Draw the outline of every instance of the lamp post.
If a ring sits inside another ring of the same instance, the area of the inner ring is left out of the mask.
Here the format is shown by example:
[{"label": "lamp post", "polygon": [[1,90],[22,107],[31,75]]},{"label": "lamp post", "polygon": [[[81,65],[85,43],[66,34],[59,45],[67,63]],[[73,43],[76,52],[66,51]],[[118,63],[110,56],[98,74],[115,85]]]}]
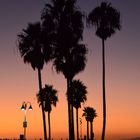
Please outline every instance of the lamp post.
[{"label": "lamp post", "polygon": [[32,107],[30,102],[25,102],[25,101],[22,103],[21,110],[24,111],[24,119],[23,123],[24,133],[24,140],[26,140],[26,132],[27,124],[26,115],[27,105],[29,104],[28,110],[32,110]]}]

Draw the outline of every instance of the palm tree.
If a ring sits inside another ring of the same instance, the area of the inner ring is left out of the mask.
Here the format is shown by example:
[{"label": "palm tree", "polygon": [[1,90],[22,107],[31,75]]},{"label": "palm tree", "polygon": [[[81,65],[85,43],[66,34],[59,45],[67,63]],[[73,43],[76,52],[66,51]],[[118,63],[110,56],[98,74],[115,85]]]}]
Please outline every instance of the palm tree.
[{"label": "palm tree", "polygon": [[49,140],[51,140],[51,127],[50,118],[50,114],[52,110],[52,105],[55,106],[56,106],[57,101],[58,103],[57,91],[58,90],[54,89],[52,85],[45,85],[45,87],[41,90],[42,91],[38,93],[37,96],[38,102],[40,106],[41,104],[41,97],[43,94],[43,107],[46,113],[47,111],[48,113],[48,124],[49,136]]},{"label": "palm tree", "polygon": [[84,103],[87,99],[87,92],[86,88],[88,88],[79,80],[73,80],[71,85],[72,93],[73,97],[71,98],[73,98],[72,101],[73,106],[76,108],[76,117],[77,131],[77,140],[79,140],[79,128],[78,125],[79,127],[78,120],[78,109],[81,108],[81,103]]},{"label": "palm tree", "polygon": [[121,27],[120,22],[120,12],[118,10],[111,6],[111,3],[103,2],[102,1],[101,5],[92,10],[89,14],[87,19],[88,23],[94,25],[96,28],[96,35],[100,38],[102,39],[102,56],[103,78],[103,111],[103,123],[102,136],[102,140],[106,139],[105,138],[106,119],[106,104],[105,87],[105,44],[104,44],[106,39],[112,35],[117,31],[115,30],[120,30]]},{"label": "palm tree", "polygon": [[[71,53],[70,50],[66,50],[69,51],[69,55],[67,51],[67,53],[69,57],[65,56],[65,54],[62,58],[60,53],[60,57],[55,58],[53,65],[54,65],[57,72],[60,73],[61,71],[65,77],[67,81],[67,90],[68,104],[69,120],[70,118],[69,122],[71,126],[72,125],[71,127],[70,125],[70,130],[73,131],[74,131],[73,125],[74,126],[72,123],[73,123],[72,118],[73,120],[73,111],[72,98],[72,94],[71,85],[73,77],[79,72],[83,69],[84,69],[84,67],[86,60],[85,62],[85,57],[86,49],[83,47],[79,47],[78,49],[80,50],[81,48],[81,52],[76,51],[77,49],[78,48],[73,48],[73,50]],[[74,135],[72,134],[72,135],[70,139],[70,140],[74,139]],[[81,65],[78,64],[82,63],[81,64]],[[70,132],[71,135],[72,132]],[[84,62],[79,62],[82,61]]]},{"label": "palm tree", "polygon": [[[38,74],[39,90],[41,91],[42,87],[41,72],[42,68],[43,70],[44,61],[48,62],[50,59],[49,54],[48,52],[47,56],[45,55],[44,54],[44,46],[41,39],[42,34],[41,30],[41,26],[39,22],[35,23],[29,23],[26,29],[23,29],[22,34],[21,32],[18,36],[18,47],[20,54],[24,61],[24,63],[28,63],[32,65],[33,70],[36,70],[37,68]],[[44,140],[47,140],[46,126],[45,113],[42,105],[42,111],[44,134]]]},{"label": "palm tree", "polygon": [[[66,79],[67,81],[68,110],[68,114],[69,134],[69,139],[72,140],[74,139],[74,130],[73,111],[73,107],[71,101],[72,100],[70,94],[70,87],[72,80],[76,74],[85,69],[86,57],[87,50],[84,44],[80,43],[78,43],[82,41],[83,26],[82,16],[83,18],[83,16],[80,10],[75,6],[76,0],[52,0],[52,4],[46,5],[42,14],[42,20],[44,24],[44,26],[47,22],[51,22],[52,24],[51,29],[52,27],[54,31],[53,34],[54,40],[53,45],[55,49],[55,53],[53,65],[58,73],[62,73]],[[49,15],[48,13],[49,10]]]},{"label": "palm tree", "polygon": [[90,140],[93,140],[94,139],[93,126],[93,121],[96,116],[97,118],[97,114],[95,109],[91,107],[85,107],[83,110],[84,114],[83,112],[83,117],[84,115],[87,122],[87,140],[89,140],[89,134],[88,129],[89,131],[88,126],[88,122],[90,122]]}]

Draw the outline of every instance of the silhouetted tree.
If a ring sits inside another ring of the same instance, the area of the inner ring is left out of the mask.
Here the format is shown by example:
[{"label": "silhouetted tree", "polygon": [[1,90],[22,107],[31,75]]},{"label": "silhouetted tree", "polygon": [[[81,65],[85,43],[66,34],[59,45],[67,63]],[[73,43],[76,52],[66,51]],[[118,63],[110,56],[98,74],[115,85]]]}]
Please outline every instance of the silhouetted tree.
[{"label": "silhouetted tree", "polygon": [[[20,52],[22,59],[23,57],[24,63],[28,63],[32,65],[33,70],[38,70],[38,76],[39,86],[39,90],[43,89],[42,88],[41,71],[43,67],[44,63],[44,61],[48,62],[50,60],[49,53],[46,56],[44,49],[45,48],[42,39],[41,40],[42,36],[41,26],[39,22],[35,23],[29,23],[26,29],[22,29],[24,30],[18,35],[18,48]],[[42,115],[43,119],[44,133],[44,140],[47,140],[46,126],[45,113],[42,105]]]},{"label": "silhouetted tree", "polygon": [[88,122],[90,122],[90,140],[94,140],[93,126],[93,121],[96,116],[97,118],[97,114],[95,109],[91,107],[85,107],[83,110],[84,114],[83,112],[83,117],[84,115],[87,122],[87,140],[89,140],[89,133],[88,130],[89,132],[88,126]]},{"label": "silhouetted tree", "polygon": [[52,85],[45,85],[44,89],[43,87],[41,91],[41,93],[40,91],[37,95],[38,102],[40,106],[41,104],[41,97],[43,101],[43,110],[44,108],[45,112],[48,112],[48,124],[49,136],[49,140],[51,140],[51,129],[50,118],[50,114],[52,110],[52,105],[55,106],[56,106],[57,101],[58,103],[57,91],[58,90],[54,89]]},{"label": "silhouetted tree", "polygon": [[77,132],[77,140],[79,140],[79,131],[78,116],[78,109],[81,108],[81,103],[84,103],[87,99],[87,92],[86,88],[88,88],[79,80],[73,80],[71,86],[72,91],[71,91],[73,96],[72,103],[76,110],[76,118]]},{"label": "silhouetted tree", "polygon": [[97,7],[90,12],[88,16],[88,23],[94,25],[96,28],[96,35],[100,38],[102,39],[102,58],[103,76],[103,123],[102,136],[102,140],[106,139],[105,138],[106,119],[106,104],[105,87],[105,45],[104,43],[106,39],[116,32],[116,30],[120,30],[121,27],[120,22],[120,12],[116,9],[111,6],[111,3],[103,2],[102,2],[100,6]]},{"label": "silhouetted tree", "polygon": [[53,46],[55,50],[55,53],[53,65],[58,73],[63,73],[63,74],[67,81],[68,111],[69,132],[69,139],[72,140],[74,139],[74,130],[73,111],[73,107],[71,102],[72,98],[70,94],[70,85],[74,76],[85,68],[86,58],[87,49],[86,49],[84,44],[80,43],[82,40],[83,27],[83,23],[82,18],[83,16],[81,12],[75,5],[76,4],[76,0],[52,0],[52,4],[46,4],[46,5],[43,11],[42,16],[43,25],[45,26],[49,23],[48,22],[53,26],[49,27],[53,29],[53,30],[52,34],[54,39],[53,42]]}]

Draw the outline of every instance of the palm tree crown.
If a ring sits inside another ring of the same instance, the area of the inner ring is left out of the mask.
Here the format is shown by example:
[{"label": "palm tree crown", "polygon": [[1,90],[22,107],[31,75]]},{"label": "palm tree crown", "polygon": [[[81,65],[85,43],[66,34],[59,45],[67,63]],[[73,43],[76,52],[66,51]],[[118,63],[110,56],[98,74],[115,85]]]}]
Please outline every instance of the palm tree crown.
[{"label": "palm tree crown", "polygon": [[25,63],[30,63],[33,69],[35,70],[36,68],[38,69],[42,69],[44,64],[44,55],[42,50],[41,35],[41,27],[39,22],[33,24],[31,23],[30,22],[25,30],[24,28],[22,33],[18,35],[18,44],[19,42],[18,46],[21,56],[22,57],[23,57]]},{"label": "palm tree crown", "polygon": [[105,40],[113,34],[114,34],[117,29],[120,30],[121,27],[120,22],[120,12],[116,9],[111,6],[111,3],[103,2],[102,1],[101,6],[97,7],[90,12],[88,16],[88,20],[87,18],[88,23],[96,26],[96,35],[101,38]]},{"label": "palm tree crown", "polygon": [[86,121],[94,122],[93,121],[93,120],[96,116],[97,118],[97,114],[95,109],[91,107],[85,107],[83,110],[84,114],[83,112],[83,116],[85,116]]},{"label": "palm tree crown", "polygon": [[40,91],[37,95],[38,102],[40,106],[41,104],[41,97],[43,101],[43,107],[46,112],[51,112],[52,108],[52,105],[56,106],[56,104],[58,100],[57,94],[57,90],[52,88],[54,87],[51,85],[45,85],[44,89],[43,87],[41,91],[41,93]]},{"label": "palm tree crown", "polygon": [[79,80],[73,80],[71,84],[71,92],[73,96],[72,97],[72,102],[73,106],[77,109],[81,107],[81,103],[84,103],[87,99],[87,92],[86,88],[88,88]]},{"label": "palm tree crown", "polygon": [[77,45],[77,46],[78,47],[70,48],[64,52],[61,52],[61,50],[58,52],[57,50],[57,55],[55,59],[53,64],[55,68],[58,73],[62,72],[66,79],[68,78],[69,79],[73,79],[74,76],[81,71],[83,71],[85,67],[86,60],[86,56],[85,55],[87,51],[84,45]]}]

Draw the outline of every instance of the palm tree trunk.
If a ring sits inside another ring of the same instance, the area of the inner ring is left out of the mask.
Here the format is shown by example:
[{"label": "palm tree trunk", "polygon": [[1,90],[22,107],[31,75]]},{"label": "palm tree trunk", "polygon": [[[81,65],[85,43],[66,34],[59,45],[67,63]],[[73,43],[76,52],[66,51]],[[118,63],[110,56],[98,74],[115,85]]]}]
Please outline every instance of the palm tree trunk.
[{"label": "palm tree trunk", "polygon": [[70,105],[70,114],[71,118],[70,116],[71,122],[71,140],[74,140],[75,139],[74,134],[74,109],[72,103],[72,98],[71,87],[72,79],[70,79],[69,84],[69,88],[70,86],[69,91]]},{"label": "palm tree trunk", "polygon": [[71,89],[71,84],[72,80],[71,79],[67,79],[67,87],[68,101],[68,115],[69,119],[68,117],[69,123],[69,140],[74,140],[74,120],[73,109],[73,105],[71,103],[71,91],[70,87]]},{"label": "palm tree trunk", "polygon": [[87,121],[87,140],[89,140],[89,121]]},{"label": "palm tree trunk", "polygon": [[78,116],[78,108],[76,108],[76,117],[77,129],[77,140],[79,140],[79,129]]},{"label": "palm tree trunk", "polygon": [[105,140],[105,135],[106,121],[106,102],[105,89],[105,50],[104,39],[102,39],[102,62],[103,72],[102,70],[103,74],[102,77],[103,75],[103,80],[102,78],[103,82],[102,80],[103,84],[102,82],[103,86],[102,84],[103,88],[103,122],[102,135],[102,140]]},{"label": "palm tree trunk", "polygon": [[90,139],[93,140],[94,140],[93,131],[93,124],[91,120],[90,125]]},{"label": "palm tree trunk", "polygon": [[[41,105],[42,113],[43,121],[44,135],[44,140],[47,140],[47,135],[46,126],[46,122],[45,113],[43,109],[43,106]],[[41,71],[42,70],[38,69],[38,73],[39,87],[39,91],[41,91],[42,87],[41,73]],[[41,100],[41,104],[44,104],[43,103],[42,98]]]},{"label": "palm tree trunk", "polygon": [[74,134],[74,109],[72,103],[71,106],[71,113],[72,125],[72,140],[74,140],[75,139]]},{"label": "palm tree trunk", "polygon": [[69,140],[72,140],[71,125],[71,118],[70,109],[71,111],[70,106],[70,94],[69,96],[70,92],[69,93],[70,86],[70,82],[68,78],[67,81],[67,89],[68,103],[68,120],[69,134]]},{"label": "palm tree trunk", "polygon": [[50,118],[50,112],[48,110],[48,122],[49,134],[49,140],[51,140],[51,131]]}]

